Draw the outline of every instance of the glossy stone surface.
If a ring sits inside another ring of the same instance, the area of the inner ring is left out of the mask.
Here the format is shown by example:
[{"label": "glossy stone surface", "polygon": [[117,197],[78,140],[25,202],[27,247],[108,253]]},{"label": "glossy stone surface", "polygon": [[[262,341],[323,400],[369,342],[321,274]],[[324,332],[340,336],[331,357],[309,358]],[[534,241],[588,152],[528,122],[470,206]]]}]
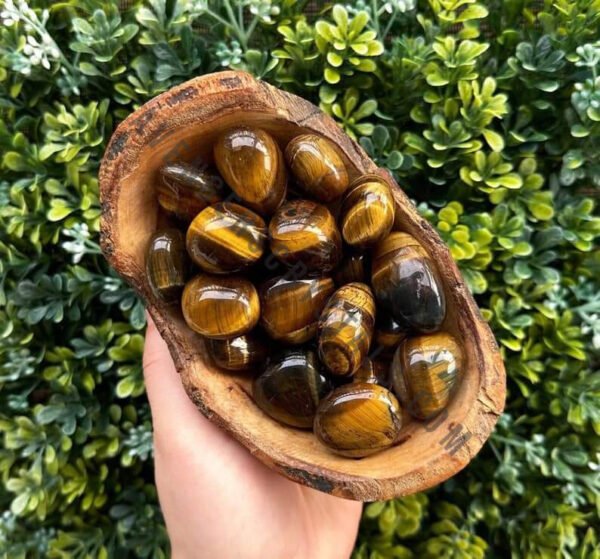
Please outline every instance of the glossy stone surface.
[{"label": "glossy stone surface", "polygon": [[365,248],[371,246],[385,238],[391,231],[394,221],[394,201],[389,184],[382,178],[376,175],[363,175],[354,181],[350,186],[346,194],[342,205],[340,219],[342,236],[346,243],[354,247]]},{"label": "glossy stone surface", "polygon": [[346,255],[339,266],[336,269],[333,276],[337,286],[340,287],[348,283],[357,282],[367,283],[369,279],[369,272],[368,255],[365,253],[352,253]]},{"label": "glossy stone surface", "polygon": [[304,343],[316,335],[319,317],[328,299],[335,289],[333,281],[329,278],[309,278],[293,280],[282,277],[276,277],[263,284],[259,290],[259,294],[261,305],[261,315],[260,324],[272,339],[286,343],[295,344]]},{"label": "glossy stone surface", "polygon": [[320,359],[327,369],[334,375],[351,375],[356,371],[368,353],[371,341],[375,319],[375,303],[370,289],[366,284],[358,283],[350,283],[338,289],[332,296],[325,307],[319,320],[318,349]]},{"label": "glossy stone surface", "polygon": [[213,276],[206,274],[199,274],[186,284],[182,298],[182,309],[185,320],[191,329],[209,338],[223,339],[236,337],[252,330],[259,320],[260,306],[258,295],[253,284],[244,278],[233,276],[229,277]]},{"label": "glossy stone surface", "polygon": [[371,284],[378,303],[382,308],[388,309],[401,326],[409,330],[426,333],[439,329],[445,317],[446,307],[444,291],[434,264],[422,246],[409,234],[393,231],[389,236],[376,246],[373,256]]},{"label": "glossy stone surface", "polygon": [[262,374],[253,381],[253,398],[257,405],[267,414],[282,423],[296,427],[305,428],[312,427],[315,413],[320,400],[330,392],[332,386],[324,374],[320,371],[317,357],[314,351],[305,349],[292,349],[284,352],[276,357]]},{"label": "glossy stone surface", "polygon": [[293,138],[288,144],[285,151],[285,157],[288,165],[300,187],[309,197],[322,202],[330,202],[342,195],[348,186],[348,175],[339,150],[332,142],[319,136],[311,134],[305,134]]},{"label": "glossy stone surface", "polygon": [[269,225],[270,248],[273,254],[282,262],[288,266],[302,265],[308,274],[326,274],[336,267],[342,256],[342,248],[341,237],[332,214],[326,207],[308,200],[296,200],[287,202],[278,209],[273,216]]},{"label": "glossy stone surface", "polygon": [[353,376],[353,383],[363,382],[364,383],[375,383],[390,389],[390,363],[386,360],[365,358]]},{"label": "glossy stone surface", "polygon": [[376,352],[381,355],[392,355],[398,345],[407,335],[406,329],[388,312],[378,309],[377,311],[374,336],[371,351]]},{"label": "glossy stone surface", "polygon": [[189,226],[186,237],[186,244],[188,252],[194,263],[206,272],[220,274],[236,272],[246,268],[259,260],[263,254],[267,243],[267,231],[265,221],[254,212],[238,204],[223,202],[207,207],[198,214]]},{"label": "glossy stone surface", "polygon": [[170,163],[163,166],[160,170],[161,179],[157,185],[158,201],[161,207],[184,221],[190,221],[203,209],[208,205],[216,203],[226,196],[227,189],[223,180],[219,175],[208,168],[199,168],[186,163]]},{"label": "glossy stone surface", "polygon": [[216,166],[226,182],[245,204],[262,215],[269,215],[283,202],[286,192],[286,174],[283,156],[277,144],[270,134],[263,130],[244,127],[228,130],[218,138],[214,146],[214,157]]},{"label": "glossy stone surface", "polygon": [[266,361],[268,357],[269,351],[266,340],[260,333],[255,331],[230,339],[221,340],[213,339],[206,340],[208,350],[213,360],[217,366],[223,369],[231,371],[243,371],[252,370],[257,371]]},{"label": "glossy stone surface", "polygon": [[350,457],[365,457],[389,447],[397,440],[402,424],[400,406],[395,396],[388,389],[373,383],[354,382],[337,388],[319,404],[314,423],[314,432],[320,441],[335,453]]},{"label": "glossy stone surface", "polygon": [[394,356],[391,371],[394,391],[404,406],[411,415],[422,420],[429,419],[440,413],[448,404],[455,388],[462,368],[463,359],[462,350],[455,338],[448,334],[442,332],[436,334],[420,336],[406,339],[398,348]]},{"label": "glossy stone surface", "polygon": [[155,295],[164,301],[170,303],[178,301],[180,297],[186,281],[189,268],[189,263],[185,248],[184,236],[178,229],[166,229],[158,231],[152,236],[147,250],[146,263],[146,270],[149,283]]}]

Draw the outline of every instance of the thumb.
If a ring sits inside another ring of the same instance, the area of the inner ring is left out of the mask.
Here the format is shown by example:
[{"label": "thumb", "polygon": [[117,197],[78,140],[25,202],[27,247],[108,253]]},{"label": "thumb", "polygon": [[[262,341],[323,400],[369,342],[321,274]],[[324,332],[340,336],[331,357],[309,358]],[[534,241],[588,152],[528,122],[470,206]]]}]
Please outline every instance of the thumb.
[{"label": "thumb", "polygon": [[201,453],[196,455],[196,466],[210,462],[214,464],[214,470],[236,461],[245,464],[249,459],[254,462],[254,458],[233,439],[203,416],[187,395],[166,344],[160,335],[151,317],[147,314],[148,325],[146,334],[143,358],[143,366],[146,389],[151,410],[156,452],[163,458],[170,456],[191,458],[190,449],[195,448],[201,441],[204,448],[210,448],[212,453]]},{"label": "thumb", "polygon": [[143,356],[143,370],[147,394],[150,405],[155,431],[175,429],[186,422],[197,422],[204,419],[190,400],[185,392],[179,374],[176,369],[168,348],[150,315],[147,313],[148,326],[147,326]]}]

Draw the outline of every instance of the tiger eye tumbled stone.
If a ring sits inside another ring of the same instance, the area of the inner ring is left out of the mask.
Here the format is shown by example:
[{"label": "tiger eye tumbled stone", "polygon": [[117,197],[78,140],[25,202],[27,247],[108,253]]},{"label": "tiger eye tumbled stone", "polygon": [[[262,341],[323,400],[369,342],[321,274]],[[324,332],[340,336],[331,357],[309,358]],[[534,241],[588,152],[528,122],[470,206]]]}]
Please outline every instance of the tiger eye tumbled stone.
[{"label": "tiger eye tumbled stone", "polygon": [[299,185],[308,196],[322,202],[330,202],[339,197],[348,188],[348,175],[338,148],[330,141],[322,137],[311,134],[305,134],[293,138],[288,144],[285,151],[286,160]]},{"label": "tiger eye tumbled stone", "polygon": [[461,347],[451,335],[444,333],[437,333],[406,339],[397,349],[393,360],[391,369],[394,392],[411,415],[422,420],[432,418],[441,412],[448,404],[460,374],[463,360]]},{"label": "tiger eye tumbled stone", "polygon": [[392,355],[398,345],[407,335],[406,329],[399,323],[394,318],[389,312],[382,311],[378,309],[377,313],[372,347],[371,349],[381,355]]},{"label": "tiger eye tumbled stone", "polygon": [[388,389],[371,382],[354,382],[337,388],[319,404],[314,423],[314,431],[318,439],[333,452],[347,457],[365,457],[389,447],[397,440],[402,424],[401,409],[397,399]]},{"label": "tiger eye tumbled stone", "polygon": [[334,293],[325,307],[319,320],[318,349],[320,359],[329,371],[335,375],[351,375],[356,371],[369,351],[375,318],[375,303],[370,289],[366,284],[358,283],[350,283],[340,288]]},{"label": "tiger eye tumbled stone", "polygon": [[342,248],[341,237],[333,217],[326,207],[308,200],[294,200],[284,204],[274,214],[269,225],[270,248],[273,254],[282,262],[290,267],[300,264],[311,274],[325,274],[336,267],[342,256]]},{"label": "tiger eye tumbled stone", "polygon": [[283,277],[276,277],[263,284],[259,290],[259,294],[261,305],[261,325],[271,338],[285,343],[298,344],[303,343],[314,337],[317,331],[318,321],[321,312],[328,299],[335,289],[333,281],[329,278],[309,278],[294,280]]},{"label": "tiger eye tumbled stone", "polygon": [[213,276],[206,274],[199,274],[187,283],[184,289],[182,299],[182,309],[185,320],[191,329],[209,338],[224,339],[239,336],[252,330],[259,320],[260,306],[258,295],[253,284],[244,278],[233,276],[229,277]]},{"label": "tiger eye tumbled stone", "polygon": [[183,235],[178,229],[167,229],[156,232],[152,237],[147,250],[146,265],[148,280],[152,289],[157,296],[164,301],[170,303],[177,301],[180,297],[186,281],[186,277],[189,267]]},{"label": "tiger eye tumbled stone", "polygon": [[333,277],[337,286],[341,286],[348,283],[357,282],[367,283],[369,266],[368,265],[368,256],[364,253],[353,253],[345,256],[341,263],[335,271]]},{"label": "tiger eye tumbled stone", "polygon": [[434,264],[425,250],[411,235],[399,232],[393,232],[375,247],[372,264],[372,285],[378,304],[383,308],[387,309],[403,328],[420,332],[433,332],[440,327],[445,317],[446,306],[443,288]]},{"label": "tiger eye tumbled stone", "polygon": [[262,374],[253,381],[253,398],[257,405],[267,414],[282,423],[296,427],[305,428],[312,427],[315,413],[319,402],[331,389],[331,385],[326,376],[321,373],[318,360],[314,351],[306,349],[292,349],[284,352],[273,360]]},{"label": "tiger eye tumbled stone", "polygon": [[207,339],[207,348],[213,360],[217,366],[230,371],[243,371],[256,369],[265,363],[267,359],[269,351],[265,340],[258,332],[254,331],[234,338],[221,340],[213,339]]},{"label": "tiger eye tumbled stone", "polygon": [[388,360],[365,358],[353,376],[353,383],[363,382],[364,383],[376,383],[389,389],[389,372],[390,366]]},{"label": "tiger eye tumbled stone", "polygon": [[270,215],[281,203],[285,199],[287,178],[283,156],[275,140],[264,130],[242,127],[228,130],[218,138],[214,146],[214,157],[216,166],[227,183],[245,204],[262,215]]},{"label": "tiger eye tumbled stone", "polygon": [[158,185],[158,201],[161,207],[184,221],[190,221],[202,210],[208,205],[216,203],[226,195],[226,187],[220,176],[207,168],[198,168],[186,163],[170,163],[163,166],[160,170],[161,179]]},{"label": "tiger eye tumbled stone", "polygon": [[186,237],[186,244],[188,252],[195,264],[207,272],[221,274],[239,271],[249,266],[259,260],[263,253],[267,242],[267,232],[266,225],[263,219],[252,211],[237,204],[224,202],[207,207],[198,214],[189,226]]},{"label": "tiger eye tumbled stone", "polygon": [[348,245],[364,248],[372,245],[384,239],[391,231],[394,221],[394,201],[390,187],[384,179],[376,175],[365,175],[360,177],[351,184],[343,201],[340,220],[342,236]]}]

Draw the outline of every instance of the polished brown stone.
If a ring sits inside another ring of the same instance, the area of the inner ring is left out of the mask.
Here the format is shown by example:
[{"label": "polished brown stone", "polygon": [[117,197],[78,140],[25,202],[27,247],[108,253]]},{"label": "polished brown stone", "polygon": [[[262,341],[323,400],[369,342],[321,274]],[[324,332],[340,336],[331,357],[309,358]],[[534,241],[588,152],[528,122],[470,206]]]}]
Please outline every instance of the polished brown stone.
[{"label": "polished brown stone", "polygon": [[371,382],[354,382],[337,388],[319,404],[314,423],[314,431],[318,439],[333,452],[350,457],[364,457],[380,451],[392,445],[397,439],[402,425],[401,408],[395,396],[387,389]]},{"label": "polished brown stone", "polygon": [[300,188],[305,192],[307,196],[322,202],[330,202],[342,195],[348,186],[348,175],[339,150],[333,143],[322,137],[312,134],[306,134],[294,137],[288,144],[285,151],[286,160]]},{"label": "polished brown stone", "polygon": [[298,348],[285,351],[274,359],[263,373],[253,381],[253,398],[257,405],[266,413],[281,423],[302,428],[311,428],[316,410],[320,400],[330,392],[331,385],[327,378],[320,370],[320,366],[315,352],[311,350]]},{"label": "polished brown stone", "polygon": [[227,195],[227,188],[222,178],[214,171],[208,168],[200,168],[182,162],[165,164],[160,170],[160,179],[157,186],[158,200],[161,207],[183,221],[189,222],[203,209],[208,205],[215,204]]},{"label": "polished brown stone", "polygon": [[462,350],[456,339],[448,334],[441,332],[434,334],[420,336],[406,339],[397,349],[394,358],[391,369],[394,391],[408,412],[416,418],[424,420],[436,416],[448,405],[460,375],[463,364]]},{"label": "polished brown stone", "polygon": [[264,130],[246,127],[239,127],[227,131],[218,138],[214,146],[214,157],[216,166],[224,179],[231,188],[248,207],[263,215],[270,215],[281,204],[285,197],[287,180],[284,160],[281,152],[273,137]]},{"label": "polished brown stone", "polygon": [[189,263],[185,248],[184,236],[178,229],[165,229],[157,231],[151,238],[146,255],[146,270],[149,283],[155,295],[164,301],[171,303],[179,300],[186,281],[189,268]]},{"label": "polished brown stone", "polygon": [[329,371],[335,375],[351,375],[356,371],[368,353],[371,341],[375,319],[375,303],[370,289],[366,284],[352,283],[339,288],[332,296],[323,311],[319,320],[318,349],[320,359]]},{"label": "polished brown stone", "polygon": [[259,332],[254,331],[231,339],[207,339],[207,348],[213,360],[217,366],[223,369],[231,371],[254,371],[258,372],[259,368],[263,366],[267,359],[269,354],[269,350],[267,342]]},{"label": "polished brown stone", "polygon": [[444,291],[435,266],[427,253],[415,238],[405,233],[393,232],[376,246],[372,263],[372,287],[379,305],[390,312],[397,322],[405,329],[420,332],[432,332],[439,329],[445,317],[446,305]]},{"label": "polished brown stone", "polygon": [[260,313],[260,305],[258,295],[252,283],[243,278],[235,276],[228,277],[199,274],[187,283],[184,290],[182,300],[182,309],[185,320],[191,329],[209,338],[224,339],[236,337],[251,331],[258,322]]},{"label": "polished brown stone", "polygon": [[287,202],[278,209],[273,216],[269,225],[270,248],[273,254],[282,262],[288,266],[302,265],[308,274],[326,274],[337,266],[342,257],[342,248],[341,237],[336,225],[335,220],[329,210],[324,206],[308,200],[296,200]]},{"label": "polished brown stone", "polygon": [[340,219],[342,236],[346,243],[354,247],[363,248],[369,247],[384,239],[391,231],[394,221],[394,201],[390,187],[384,179],[376,175],[363,175],[351,184],[344,198],[342,206]]},{"label": "polished brown stone", "polygon": [[188,252],[194,263],[207,272],[217,274],[223,274],[241,271],[258,261],[262,256],[267,244],[267,231],[265,222],[259,215],[244,207],[234,203],[223,202],[207,207],[198,214],[189,226],[186,237],[186,244]]},{"label": "polished brown stone", "polygon": [[264,283],[259,290],[261,305],[261,325],[271,338],[285,343],[298,344],[304,343],[316,335],[319,317],[328,299],[335,289],[333,281],[329,278],[324,277],[299,279],[295,280],[279,276]]}]

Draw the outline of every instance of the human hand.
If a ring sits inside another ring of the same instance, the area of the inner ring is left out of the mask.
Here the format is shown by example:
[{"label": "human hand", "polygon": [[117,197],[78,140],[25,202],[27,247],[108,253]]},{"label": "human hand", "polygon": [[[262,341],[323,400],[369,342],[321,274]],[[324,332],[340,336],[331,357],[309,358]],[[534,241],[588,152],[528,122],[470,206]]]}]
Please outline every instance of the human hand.
[{"label": "human hand", "polygon": [[362,504],[334,497],[297,484],[270,470],[253,456],[239,443],[204,417],[187,397],[167,347],[152,321],[149,317],[143,358],[145,382],[153,419],[156,485],[171,544],[173,559],[305,559],[346,559],[350,556],[356,537]]}]

